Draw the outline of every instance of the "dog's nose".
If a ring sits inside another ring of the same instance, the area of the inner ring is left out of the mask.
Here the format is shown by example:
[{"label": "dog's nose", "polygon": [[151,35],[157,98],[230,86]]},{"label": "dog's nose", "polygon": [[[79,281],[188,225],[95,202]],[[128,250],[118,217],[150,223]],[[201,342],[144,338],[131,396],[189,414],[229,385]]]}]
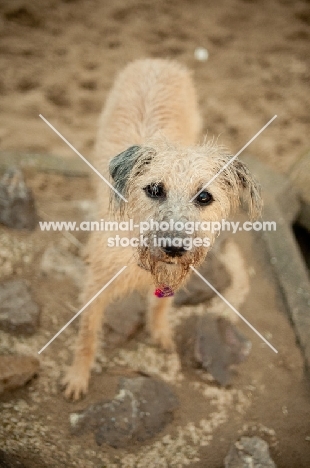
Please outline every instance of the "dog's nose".
[{"label": "dog's nose", "polygon": [[162,249],[168,256],[173,257],[179,257],[183,255],[186,251],[186,249],[182,246],[175,246],[171,245],[171,246],[162,247]]}]

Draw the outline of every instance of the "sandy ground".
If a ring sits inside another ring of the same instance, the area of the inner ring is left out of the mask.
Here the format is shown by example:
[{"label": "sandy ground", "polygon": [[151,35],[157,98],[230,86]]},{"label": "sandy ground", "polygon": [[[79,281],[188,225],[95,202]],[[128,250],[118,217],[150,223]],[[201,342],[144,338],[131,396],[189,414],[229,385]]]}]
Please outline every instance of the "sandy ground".
[{"label": "sandy ground", "polygon": [[[220,141],[236,153],[275,113],[279,116],[272,125],[251,147],[252,154],[267,162],[279,171],[288,171],[292,164],[309,146],[307,130],[309,125],[309,35],[310,11],[308,2],[283,0],[261,1],[231,0],[210,2],[200,0],[158,1],[116,0],[112,2],[96,0],[41,0],[23,1],[1,0],[0,5],[0,92],[1,100],[0,123],[0,140],[2,149],[57,153],[72,156],[72,151],[61,142],[38,117],[39,112],[50,120],[84,155],[89,156],[92,150],[98,114],[116,73],[130,60],[143,57],[169,57],[178,59],[193,69],[199,93],[204,119],[204,131],[210,136],[220,137]],[[196,47],[205,47],[209,53],[209,60],[200,63],[193,57]]]},{"label": "sandy ground", "polygon": [[[147,56],[176,58],[193,70],[200,98],[205,131],[236,152],[276,113],[279,117],[251,146],[251,153],[281,172],[286,172],[309,146],[309,67],[310,9],[307,1],[253,1],[238,0],[210,2],[200,0],[182,1],[144,1],[56,0],[0,1],[0,150],[54,153],[73,158],[72,151],[37,117],[41,112],[87,157],[91,157],[98,115],[116,73],[130,60]],[[133,340],[117,349],[103,351],[88,397],[77,405],[66,402],[60,394],[59,379],[63,368],[70,360],[74,335],[79,324],[73,323],[42,356],[42,370],[38,378],[25,388],[1,397],[0,447],[18,455],[28,468],[74,467],[176,467],[220,468],[231,443],[243,434],[258,434],[270,444],[271,454],[279,468],[308,468],[310,461],[309,429],[310,411],[309,389],[303,375],[301,357],[261,241],[250,234],[240,233],[236,239],[243,251],[251,281],[250,294],[240,311],[280,350],[277,356],[244,326],[240,329],[253,341],[253,350],[248,361],[239,367],[231,388],[221,390],[200,371],[191,367],[182,353],[182,341],[186,334],[187,320],[201,309],[184,308],[173,312],[177,318],[179,353],[170,357],[148,344],[146,335],[142,330]],[[175,389],[181,403],[173,423],[154,439],[126,450],[97,447],[91,434],[80,437],[69,435],[69,414],[103,397],[111,397],[124,368],[153,371],[165,378]],[[41,277],[37,271],[41,256],[50,241],[77,252],[59,233],[16,233],[1,227],[1,244],[9,252],[14,252],[13,270],[1,270],[1,280],[11,277],[25,278],[30,282],[34,296],[42,309],[40,332],[30,338],[17,338],[0,332],[0,352],[18,351],[35,354],[61,326],[69,320],[78,305],[78,290],[71,282]],[[69,200],[92,198],[92,191],[87,178],[67,179],[60,176],[42,176],[27,174],[27,180],[33,189],[41,212],[55,219],[65,219],[70,215]],[[208,61],[200,62],[193,57],[196,47],[205,47],[209,53]]]},{"label": "sandy ground", "polygon": [[[177,338],[177,352],[170,355],[151,345],[144,329],[140,330],[131,340],[116,347],[101,347],[87,398],[77,403],[66,402],[62,395],[59,382],[64,369],[71,359],[78,321],[74,321],[40,356],[41,366],[39,376],[24,388],[1,395],[0,448],[19,456],[27,468],[75,467],[86,468],[104,467],[115,468],[162,468],[190,466],[194,468],[220,468],[231,444],[242,435],[258,435],[269,443],[272,456],[279,468],[309,468],[309,427],[310,409],[309,384],[304,377],[302,356],[295,342],[295,336],[285,313],[285,308],[260,236],[247,232],[240,232],[231,239],[240,246],[245,260],[245,269],[250,280],[250,291],[244,303],[237,306],[241,293],[236,288],[236,296],[231,299],[241,312],[279,351],[277,355],[244,324],[239,324],[240,329],[252,342],[253,348],[247,361],[237,368],[231,386],[227,388],[219,388],[209,374],[194,365],[190,349],[193,344],[193,336],[189,334],[194,316],[205,313],[209,306],[182,307],[171,311],[171,319]],[[78,437],[70,435],[69,414],[100,400],[113,397],[120,376],[131,374],[132,370],[156,374],[169,384],[180,400],[180,407],[175,413],[173,422],[155,437],[143,443],[136,443],[126,449],[114,449],[106,445],[98,447],[91,432]],[[40,329],[31,337],[14,336],[0,331],[0,353],[16,353],[35,355],[61,327],[69,321],[79,307],[78,289],[71,280],[41,275],[39,267],[44,250],[52,244],[78,254],[78,249],[60,233],[35,231],[30,234],[1,228],[1,244],[12,270],[10,275],[1,272],[1,278],[23,278],[30,284],[33,297],[41,308]],[[40,213],[46,213],[53,219],[84,219],[74,208],[76,201],[90,199],[92,192],[88,178],[70,178],[32,173],[27,176],[28,183],[33,189]],[[82,244],[86,239],[86,235],[80,231],[74,234]],[[235,265],[238,275],[241,281],[240,266]]]}]

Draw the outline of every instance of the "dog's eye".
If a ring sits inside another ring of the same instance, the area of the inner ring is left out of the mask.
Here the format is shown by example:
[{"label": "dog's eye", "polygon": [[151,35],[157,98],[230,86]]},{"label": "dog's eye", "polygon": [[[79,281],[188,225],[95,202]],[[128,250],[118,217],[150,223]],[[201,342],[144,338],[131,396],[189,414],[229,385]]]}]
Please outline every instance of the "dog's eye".
[{"label": "dog's eye", "polygon": [[198,204],[202,206],[205,206],[209,204],[213,201],[213,197],[212,196],[209,192],[205,191],[203,191],[196,197],[195,202]]},{"label": "dog's eye", "polygon": [[165,187],[161,184],[152,183],[143,188],[145,192],[148,197],[153,198],[159,199],[164,198],[166,194],[164,188]]}]

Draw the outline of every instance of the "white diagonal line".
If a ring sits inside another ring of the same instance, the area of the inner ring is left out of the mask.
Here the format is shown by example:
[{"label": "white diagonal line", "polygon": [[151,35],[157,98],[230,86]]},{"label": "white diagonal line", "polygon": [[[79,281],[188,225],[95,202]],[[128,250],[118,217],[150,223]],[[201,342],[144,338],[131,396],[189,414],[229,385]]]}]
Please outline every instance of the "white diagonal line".
[{"label": "white diagonal line", "polygon": [[215,180],[220,174],[222,172],[247,148],[266,128],[270,125],[275,118],[277,118],[277,115],[273,115],[275,116],[269,120],[260,130],[260,131],[255,134],[233,157],[219,170],[217,174],[216,174],[203,186],[201,190],[194,195],[190,201],[191,202]]},{"label": "white diagonal line", "polygon": [[127,202],[127,199],[113,187],[113,186],[96,168],[77,150],[51,123],[40,114],[39,113],[40,118],[62,139],[86,164],[108,185],[119,197],[123,199],[123,201]]},{"label": "white diagonal line", "polygon": [[224,298],[206,279],[192,266],[191,265],[191,269],[209,286],[226,304],[244,321],[261,339],[276,353],[278,353],[278,351],[265,339],[263,335],[256,330],[254,326],[252,326],[250,322],[249,322]]},{"label": "white diagonal line", "polygon": [[[79,248],[81,248],[83,245],[78,239],[69,232],[68,231],[65,231],[61,232],[61,234],[72,243]],[[42,214],[49,219],[52,220],[52,218],[46,213],[42,210],[38,209],[40,215],[40,213]]]},{"label": "white diagonal line", "polygon": [[101,293],[116,279],[127,267],[128,266],[124,266],[116,275],[114,275],[112,279],[108,281],[108,283],[99,290],[93,297],[93,298],[88,301],[86,305],[85,305],[77,312],[73,318],[71,318],[69,322],[63,327],[57,333],[38,353],[39,354],[47,348],[47,346],[53,342],[67,327],[69,325],[74,321],[76,317],[82,313]]}]

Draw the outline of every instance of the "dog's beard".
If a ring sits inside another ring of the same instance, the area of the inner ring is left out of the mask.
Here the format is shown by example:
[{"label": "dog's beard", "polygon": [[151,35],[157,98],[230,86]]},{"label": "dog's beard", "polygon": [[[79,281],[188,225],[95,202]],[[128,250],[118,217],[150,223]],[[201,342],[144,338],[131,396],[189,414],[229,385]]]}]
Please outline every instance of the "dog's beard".
[{"label": "dog's beard", "polygon": [[153,278],[156,288],[168,287],[173,291],[175,291],[183,285],[191,271],[191,266],[196,267],[200,265],[204,260],[207,254],[208,249],[204,248],[198,248],[192,251],[188,254],[185,254],[181,257],[170,257],[160,252],[150,252],[149,248],[143,247],[139,247],[137,250],[139,266],[150,272]]}]

